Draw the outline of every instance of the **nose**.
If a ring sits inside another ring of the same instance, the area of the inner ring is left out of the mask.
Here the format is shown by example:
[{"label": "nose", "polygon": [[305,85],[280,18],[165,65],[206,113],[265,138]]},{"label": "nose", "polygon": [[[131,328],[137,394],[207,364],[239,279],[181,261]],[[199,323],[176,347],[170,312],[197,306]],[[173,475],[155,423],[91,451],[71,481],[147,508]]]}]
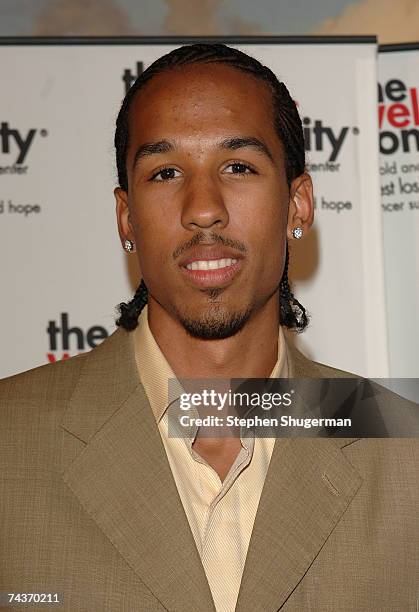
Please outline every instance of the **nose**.
[{"label": "nose", "polygon": [[219,229],[226,227],[229,221],[229,217],[220,185],[216,177],[207,175],[202,172],[189,179],[188,184],[185,189],[182,208],[181,221],[184,228],[193,230],[199,229],[207,229],[215,226]]}]

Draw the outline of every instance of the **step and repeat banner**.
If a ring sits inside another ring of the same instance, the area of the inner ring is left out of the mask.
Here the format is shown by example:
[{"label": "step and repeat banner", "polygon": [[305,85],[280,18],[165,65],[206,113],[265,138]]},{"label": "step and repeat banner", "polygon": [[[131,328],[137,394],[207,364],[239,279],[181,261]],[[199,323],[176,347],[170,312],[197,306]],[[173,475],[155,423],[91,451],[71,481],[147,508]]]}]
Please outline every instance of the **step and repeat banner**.
[{"label": "step and repeat banner", "polygon": [[[116,230],[113,190],[116,185],[113,144],[115,120],[122,98],[139,73],[159,56],[180,45],[183,41],[154,39],[82,41],[21,41],[2,41],[0,49],[3,83],[0,105],[0,244],[2,296],[0,377],[8,375],[45,363],[63,359],[94,347],[115,329],[115,305],[131,296],[140,279],[133,260],[123,253]],[[316,220],[311,233],[300,242],[292,242],[291,269],[295,293],[311,314],[311,326],[296,341],[309,357],[365,376],[389,376],[380,186],[377,109],[377,50],[374,37],[348,38],[337,39],[256,39],[228,41],[271,67],[288,86],[299,107],[303,122],[308,164],[314,182],[316,198]],[[406,106],[412,102],[413,71],[386,68],[382,80],[384,98],[397,91],[385,81],[395,79],[406,84]],[[412,277],[389,305],[400,316],[413,316]],[[387,153],[386,162],[397,165],[397,175],[388,173],[389,180],[413,183],[413,171],[403,175],[402,164],[415,162]],[[417,217],[408,202],[415,199],[413,192],[406,200],[404,212],[389,213],[407,228]],[[395,229],[398,246],[411,239],[413,234]],[[382,122],[403,112],[388,111],[385,103]],[[402,136],[396,141],[413,146],[414,137]],[[382,134],[382,146],[392,148]]]},{"label": "step and repeat banner", "polygon": [[393,377],[419,377],[419,44],[380,46],[379,61],[379,86],[378,91],[380,142],[380,170],[383,218],[386,290],[388,315],[388,333],[390,353],[390,372]]}]

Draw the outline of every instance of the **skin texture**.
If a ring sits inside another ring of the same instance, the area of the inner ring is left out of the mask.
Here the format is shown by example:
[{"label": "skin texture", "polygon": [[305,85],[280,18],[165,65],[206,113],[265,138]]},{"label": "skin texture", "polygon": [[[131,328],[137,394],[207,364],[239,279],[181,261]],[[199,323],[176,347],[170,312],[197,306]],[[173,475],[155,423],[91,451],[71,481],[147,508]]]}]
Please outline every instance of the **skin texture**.
[{"label": "skin texture", "polygon": [[[134,242],[142,274],[149,291],[148,317],[151,331],[177,377],[189,378],[268,377],[276,362],[279,318],[279,286],[285,259],[286,240],[292,240],[292,229],[299,226],[306,234],[313,220],[313,199],[311,179],[307,173],[296,178],[289,187],[286,179],[283,147],[274,129],[270,90],[263,82],[234,68],[218,64],[197,64],[182,67],[154,77],[134,99],[129,116],[130,137],[127,156],[128,193],[117,187],[115,194],[119,233],[122,243],[127,237]],[[182,271],[180,262],[191,253],[193,244],[207,248],[211,246],[230,247],[230,257],[240,257],[240,268],[233,278],[210,290],[197,287]],[[200,439],[198,435],[194,447],[223,478],[238,452],[240,440],[236,438]],[[247,319],[241,330],[227,338],[210,340],[192,337],[185,327],[185,320],[208,326],[223,325],[235,317],[246,315]],[[174,145],[172,150],[143,155],[134,165],[135,154],[142,145],[166,140]],[[264,153],[253,145],[233,149],[220,146],[226,139],[257,138],[268,150]]]}]

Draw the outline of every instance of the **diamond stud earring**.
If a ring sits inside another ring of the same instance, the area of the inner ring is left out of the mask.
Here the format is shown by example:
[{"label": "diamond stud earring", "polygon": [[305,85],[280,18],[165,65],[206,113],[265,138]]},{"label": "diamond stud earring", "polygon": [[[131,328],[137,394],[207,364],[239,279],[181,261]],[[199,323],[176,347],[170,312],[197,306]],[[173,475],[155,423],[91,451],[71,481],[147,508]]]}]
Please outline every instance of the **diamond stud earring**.
[{"label": "diamond stud earring", "polygon": [[133,242],[131,240],[127,239],[126,238],[123,245],[125,250],[130,253],[134,251],[135,246]]},{"label": "diamond stud earring", "polygon": [[293,237],[298,240],[299,239],[302,237],[303,233],[303,231],[301,227],[297,227],[292,230]]}]

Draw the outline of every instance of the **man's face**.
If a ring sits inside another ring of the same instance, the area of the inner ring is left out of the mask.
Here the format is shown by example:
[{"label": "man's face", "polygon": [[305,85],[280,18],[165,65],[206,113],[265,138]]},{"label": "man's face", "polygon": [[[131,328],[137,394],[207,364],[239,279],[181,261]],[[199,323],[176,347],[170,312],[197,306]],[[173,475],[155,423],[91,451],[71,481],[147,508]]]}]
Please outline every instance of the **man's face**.
[{"label": "man's face", "polygon": [[206,338],[226,337],[237,332],[252,315],[270,300],[278,300],[277,289],[283,272],[290,194],[286,179],[283,147],[274,129],[272,103],[269,89],[263,82],[236,69],[219,64],[194,64],[155,76],[134,99],[129,113],[129,145],[127,153],[128,193],[116,189],[118,219],[121,237],[135,241],[142,275],[149,290],[149,308],[160,306],[195,336]]}]

